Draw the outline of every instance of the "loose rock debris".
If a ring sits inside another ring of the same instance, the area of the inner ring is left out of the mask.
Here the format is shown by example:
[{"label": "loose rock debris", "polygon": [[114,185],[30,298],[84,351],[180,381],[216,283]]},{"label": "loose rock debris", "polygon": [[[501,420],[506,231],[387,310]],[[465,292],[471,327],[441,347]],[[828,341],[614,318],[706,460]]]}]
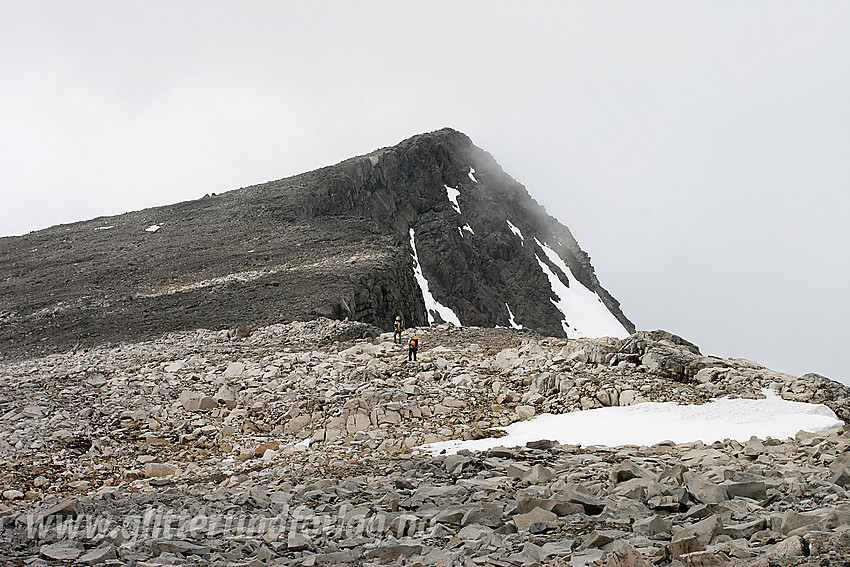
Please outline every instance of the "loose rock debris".
[{"label": "loose rock debris", "polygon": [[421,339],[420,361],[407,363],[405,349],[362,323],[316,320],[256,329],[247,337],[205,330],[167,335],[158,340],[55,355],[0,367],[1,556],[20,564],[151,565],[538,565],[846,565],[850,552],[850,430],[798,434],[795,438],[617,447],[579,447],[542,440],[520,447],[435,457],[417,449],[421,444],[450,439],[471,439],[498,434],[496,428],[546,411],[555,413],[649,401],[700,403],[717,396],[761,397],[761,388],[771,388],[786,399],[825,403],[846,420],[847,388],[814,374],[799,378],[772,371],[748,361],[702,356],[694,346],[666,333],[638,333],[626,339],[557,340],[517,330],[464,328],[443,325],[415,331]]}]

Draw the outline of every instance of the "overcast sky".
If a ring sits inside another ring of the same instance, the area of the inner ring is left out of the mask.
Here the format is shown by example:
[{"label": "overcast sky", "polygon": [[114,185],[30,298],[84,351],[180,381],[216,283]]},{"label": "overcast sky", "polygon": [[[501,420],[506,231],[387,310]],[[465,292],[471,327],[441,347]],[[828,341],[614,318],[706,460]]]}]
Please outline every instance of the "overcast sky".
[{"label": "overcast sky", "polygon": [[847,323],[850,318],[850,1],[646,2],[363,2],[67,1],[0,0],[0,235],[15,235],[57,224],[180,201],[308,171],[448,125],[466,133],[572,231],[592,259],[600,279],[640,329],[663,328],[689,338],[709,354],[745,357],[793,375],[813,371],[850,383]]}]

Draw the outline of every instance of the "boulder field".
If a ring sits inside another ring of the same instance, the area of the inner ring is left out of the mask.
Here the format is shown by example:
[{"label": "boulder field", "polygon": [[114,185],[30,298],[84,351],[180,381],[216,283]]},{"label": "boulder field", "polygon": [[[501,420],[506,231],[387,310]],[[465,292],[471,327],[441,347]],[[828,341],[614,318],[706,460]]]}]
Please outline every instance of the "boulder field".
[{"label": "boulder field", "polygon": [[439,325],[405,331],[420,336],[419,361],[408,362],[406,345],[393,344],[392,335],[360,322],[320,319],[252,329],[175,332],[147,342],[106,345],[0,365],[0,523],[0,556],[8,563],[35,565],[384,565],[461,566],[604,565],[610,567],[847,565],[850,557],[850,427],[790,437],[609,447],[566,445],[543,439],[524,446],[433,455],[421,446],[438,441],[499,436],[503,427],[545,412],[562,413],[657,400],[697,404],[719,397],[761,398],[765,388],[788,400],[825,404],[846,421],[850,394],[845,386],[813,374],[797,377],[775,372],[750,361],[703,356],[695,345],[663,331],[635,333],[625,339],[557,339],[527,331]]}]

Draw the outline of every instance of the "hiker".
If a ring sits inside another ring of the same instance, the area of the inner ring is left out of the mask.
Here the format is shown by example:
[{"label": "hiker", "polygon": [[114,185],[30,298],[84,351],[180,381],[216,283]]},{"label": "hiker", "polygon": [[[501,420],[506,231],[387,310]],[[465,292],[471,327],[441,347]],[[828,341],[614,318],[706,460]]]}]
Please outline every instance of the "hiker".
[{"label": "hiker", "polygon": [[399,315],[395,318],[394,327],[394,341],[401,345],[402,339],[401,341],[402,335],[402,331],[404,331],[404,322],[401,316]]},{"label": "hiker", "polygon": [[409,345],[408,356],[408,361],[413,360],[415,361],[416,359],[418,347],[418,336],[413,336],[410,341]]}]

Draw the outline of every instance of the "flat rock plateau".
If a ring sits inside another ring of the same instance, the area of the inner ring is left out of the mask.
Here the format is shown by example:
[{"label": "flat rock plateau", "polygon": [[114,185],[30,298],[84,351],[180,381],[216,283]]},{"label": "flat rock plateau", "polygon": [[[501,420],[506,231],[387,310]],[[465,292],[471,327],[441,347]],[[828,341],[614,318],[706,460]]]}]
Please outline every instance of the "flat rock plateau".
[{"label": "flat rock plateau", "polygon": [[621,339],[565,339],[523,330],[436,325],[414,329],[422,341],[418,361],[407,362],[407,347],[393,343],[392,335],[363,322],[318,319],[239,330],[173,331],[145,341],[102,345],[9,362],[0,367],[0,474],[2,485],[0,554],[7,565],[124,565],[140,567],[175,565],[260,566],[270,565],[573,566],[840,566],[850,564],[850,427],[788,438],[612,447],[564,445],[542,439],[520,447],[434,456],[418,447],[429,442],[497,436],[501,427],[543,412],[560,413],[652,401],[699,403],[721,396],[760,398],[767,387],[785,399],[825,404],[847,420],[850,394],[846,387],[814,374],[797,377],[775,372],[749,361],[705,356],[692,344],[666,332],[639,332]]}]

